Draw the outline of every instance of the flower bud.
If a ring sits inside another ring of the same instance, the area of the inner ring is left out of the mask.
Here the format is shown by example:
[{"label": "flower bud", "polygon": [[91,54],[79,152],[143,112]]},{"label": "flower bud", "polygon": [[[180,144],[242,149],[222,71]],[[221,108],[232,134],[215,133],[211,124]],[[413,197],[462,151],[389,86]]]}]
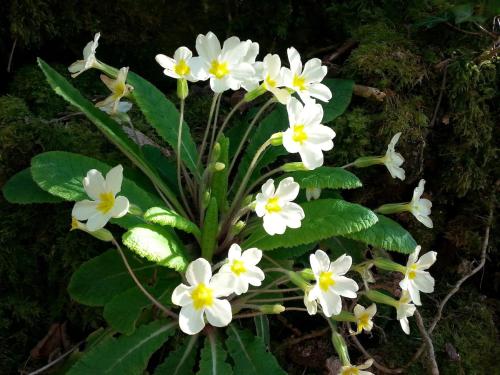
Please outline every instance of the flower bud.
[{"label": "flower bud", "polygon": [[309,170],[306,168],[302,162],[291,162],[283,165],[281,168],[284,172],[304,171],[305,171]]},{"label": "flower bud", "polygon": [[246,93],[244,97],[244,101],[246,102],[250,102],[262,95],[267,91],[263,85],[260,85],[260,86],[253,90]]},{"label": "flower bud", "polygon": [[203,202],[202,202],[204,207],[208,207],[207,206],[209,203],[211,196],[211,192],[208,190],[203,193]]},{"label": "flower bud", "polygon": [[347,366],[350,364],[350,361],[346,342],[345,341],[341,334],[340,334],[336,331],[332,331],[332,343],[336,351],[339,356],[342,365]]},{"label": "flower bud", "polygon": [[378,257],[380,258],[375,258],[374,261],[373,261],[376,267],[389,271],[394,271],[404,273],[406,272],[406,268],[403,266],[387,258]]},{"label": "flower bud", "polygon": [[300,272],[300,273],[302,277],[308,280],[315,280],[315,277],[313,272],[312,269],[308,268],[305,269]]},{"label": "flower bud", "polygon": [[273,304],[275,305],[260,305],[259,307],[259,311],[265,314],[279,314],[285,311],[285,307],[283,305],[277,304]]},{"label": "flower bud", "polygon": [[343,321],[352,322],[356,322],[356,318],[354,314],[347,311],[342,310],[338,315],[335,315],[330,318],[334,321],[340,321],[345,322]]},{"label": "flower bud", "polygon": [[219,172],[224,170],[225,168],[225,164],[220,162],[216,162],[213,167],[215,172]]},{"label": "flower bud", "polygon": [[278,132],[273,134],[270,139],[270,142],[272,146],[278,146],[282,145],[283,141],[282,143],[283,134],[282,132]]},{"label": "flower bud", "polygon": [[384,157],[380,156],[364,156],[366,157],[361,157],[357,159],[353,162],[353,165],[358,168],[368,167],[368,166],[380,164],[384,164]]},{"label": "flower bud", "polygon": [[98,230],[93,232],[87,231],[87,233],[88,233],[97,239],[98,239],[105,242],[110,242],[113,240],[113,236],[112,233],[108,230],[104,228],[102,228]]},{"label": "flower bud", "polygon": [[385,204],[374,210],[376,212],[382,214],[388,214],[399,213],[403,212],[410,211],[410,206],[406,203],[392,203],[390,204]]},{"label": "flower bud", "polygon": [[189,92],[187,80],[183,78],[181,78],[177,80],[177,95],[179,99],[184,100],[188,96],[188,92]]},{"label": "flower bud", "polygon": [[308,289],[310,286],[310,284],[302,277],[300,273],[292,271],[289,271],[288,274],[290,281],[298,287],[304,290]]},{"label": "flower bud", "polygon": [[140,207],[134,204],[130,204],[129,207],[128,213],[129,213],[132,215],[138,216],[142,216],[144,213]]},{"label": "flower bud", "polygon": [[374,302],[388,305],[396,307],[398,305],[398,301],[392,297],[383,293],[379,292],[375,290],[370,290],[365,293],[365,296]]},{"label": "flower bud", "polygon": [[244,221],[240,220],[231,228],[231,234],[234,236],[238,235],[241,231],[245,228],[246,224]]},{"label": "flower bud", "polygon": [[219,159],[221,151],[221,146],[219,142],[216,142],[212,150],[212,159],[213,161],[217,161]]}]

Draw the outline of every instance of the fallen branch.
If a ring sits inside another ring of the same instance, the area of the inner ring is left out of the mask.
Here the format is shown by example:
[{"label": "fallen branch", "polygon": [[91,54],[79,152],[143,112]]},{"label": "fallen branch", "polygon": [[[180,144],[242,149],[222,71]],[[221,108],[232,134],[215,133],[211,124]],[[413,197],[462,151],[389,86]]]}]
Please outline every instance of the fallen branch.
[{"label": "fallen branch", "polygon": [[421,315],[417,309],[414,314],[417,326],[424,341],[424,343],[427,347],[428,358],[428,362],[430,374],[434,375],[438,375],[440,374],[438,366],[436,361],[433,343],[426,329]]},{"label": "fallen branch", "polygon": [[384,101],[385,97],[386,97],[386,93],[382,91],[377,88],[361,85],[355,84],[353,89],[353,93],[356,95],[361,96],[368,99],[373,99],[380,102]]}]

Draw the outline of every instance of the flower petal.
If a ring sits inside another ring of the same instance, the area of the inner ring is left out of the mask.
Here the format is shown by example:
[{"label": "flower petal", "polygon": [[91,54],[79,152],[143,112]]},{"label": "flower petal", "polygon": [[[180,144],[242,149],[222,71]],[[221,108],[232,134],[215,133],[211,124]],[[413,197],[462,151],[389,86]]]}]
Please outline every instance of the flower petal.
[{"label": "flower petal", "polygon": [[234,285],[234,274],[231,272],[225,273],[219,272],[212,277],[209,282],[209,286],[212,290],[214,297],[224,297],[228,296],[233,293]]},{"label": "flower petal", "polygon": [[205,326],[205,322],[203,316],[203,309],[195,309],[193,304],[189,304],[182,307],[179,314],[179,326],[182,331],[187,334],[192,335],[199,333]]},{"label": "flower petal", "polygon": [[435,251],[431,251],[422,255],[418,261],[416,263],[418,266],[418,268],[424,270],[430,268],[436,261],[437,257],[437,253]]},{"label": "flower petal", "polygon": [[258,264],[261,260],[262,256],[262,251],[259,249],[255,248],[251,248],[246,250],[241,254],[242,261],[243,260],[246,264],[254,266]]},{"label": "flower petal", "polygon": [[102,228],[107,224],[111,217],[107,214],[102,214],[98,211],[88,219],[86,225],[87,225],[87,229],[92,232]]},{"label": "flower petal", "polygon": [[300,189],[300,185],[294,181],[293,177],[287,177],[280,182],[276,191],[275,195],[279,197],[281,201],[282,200],[287,201],[292,201],[298,196]]},{"label": "flower petal", "polygon": [[352,263],[352,257],[348,255],[344,254],[331,263],[330,267],[330,271],[332,271],[336,275],[341,276],[347,273],[351,267]]},{"label": "flower petal", "polygon": [[309,259],[312,270],[315,275],[319,275],[321,272],[325,272],[329,270],[330,264],[330,260],[328,256],[323,250],[319,249],[314,252],[316,253],[310,255]]},{"label": "flower petal", "polygon": [[308,86],[308,91],[310,96],[325,102],[328,102],[332,97],[332,93],[330,89],[325,85],[320,83],[313,83]]},{"label": "flower petal", "polygon": [[291,71],[295,74],[300,74],[302,70],[302,64],[301,60],[300,55],[297,50],[293,47],[291,47],[287,49],[287,53]]},{"label": "flower petal", "polygon": [[209,263],[206,259],[202,258],[198,258],[189,264],[187,268],[185,276],[190,285],[194,286],[202,283],[204,284],[208,284],[212,275],[211,267]]},{"label": "flower petal", "polygon": [[108,172],[106,176],[106,190],[109,191],[113,192],[114,196],[120,192],[123,179],[123,168],[121,165],[117,165]]},{"label": "flower petal", "polygon": [[95,169],[91,169],[93,170],[88,171],[86,176],[83,180],[83,185],[85,190],[89,197],[95,200],[99,199],[101,194],[106,192],[105,186],[105,181],[103,176],[101,172]]},{"label": "flower petal", "polygon": [[333,292],[328,291],[326,292],[320,293],[319,298],[320,303],[324,312],[325,316],[330,317],[333,315],[338,315],[342,309],[342,305],[340,296]]},{"label": "flower petal", "polygon": [[232,314],[230,302],[226,300],[215,299],[210,307],[205,308],[206,314],[208,322],[213,326],[218,327],[225,327],[231,322],[232,318]]},{"label": "flower petal", "polygon": [[191,292],[193,288],[188,286],[184,284],[179,284],[174,290],[171,297],[173,304],[180,306],[184,306],[188,304],[192,303]]},{"label": "flower petal", "polygon": [[242,256],[242,252],[241,247],[237,244],[235,243],[231,245],[228,251],[228,258],[229,260],[233,260],[240,259]]},{"label": "flower petal", "polygon": [[336,293],[342,296],[350,298],[356,298],[356,293],[359,289],[358,284],[353,280],[344,276],[334,277],[335,284],[330,287]]},{"label": "flower petal", "polygon": [[113,208],[109,211],[109,215],[114,218],[119,218],[124,216],[128,213],[129,207],[129,202],[127,198],[123,196],[120,196],[116,197],[115,202]]},{"label": "flower petal", "polygon": [[78,220],[86,220],[97,212],[97,202],[92,201],[88,200],[84,200],[82,201],[76,202],[73,208],[72,212],[72,216],[74,217]]}]

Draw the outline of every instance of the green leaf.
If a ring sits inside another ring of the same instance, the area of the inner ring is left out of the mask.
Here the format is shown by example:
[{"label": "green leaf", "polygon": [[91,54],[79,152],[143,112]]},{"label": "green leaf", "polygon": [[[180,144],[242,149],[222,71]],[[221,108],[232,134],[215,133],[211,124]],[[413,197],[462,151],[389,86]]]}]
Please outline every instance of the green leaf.
[{"label": "green leaf", "polygon": [[266,348],[269,348],[270,344],[270,337],[269,320],[266,314],[262,315],[258,315],[254,317],[254,322],[256,329],[257,337],[259,337],[262,341]]},{"label": "green leaf", "polygon": [[[103,315],[106,320],[111,327],[118,332],[129,335],[135,331],[137,321],[144,309],[150,307],[152,303],[137,286],[133,287],[115,296],[104,306]],[[167,306],[171,305],[171,294],[180,281],[178,277],[168,279],[160,278],[154,287],[145,286],[149,293],[162,303]]]},{"label": "green leaf", "polygon": [[212,179],[211,186],[212,196],[216,198],[218,206],[221,212],[227,211],[228,207],[227,195],[228,187],[228,180],[229,158],[228,154],[229,146],[229,139],[223,136],[219,139],[219,143],[221,147],[220,155],[218,161],[225,164],[225,168],[221,171],[214,171]]},{"label": "green leaf", "polygon": [[[89,170],[96,169],[105,175],[111,168],[111,166],[92,158],[73,153],[58,151],[53,151],[37,155],[32,160],[31,170],[34,181],[44,190],[55,196],[71,201],[77,201],[89,198],[88,197],[83,187],[83,180]],[[134,182],[128,179],[125,172],[121,190],[119,194],[127,197],[130,202],[138,206],[144,211],[153,206],[162,205],[163,202],[157,197],[147,192],[141,188]],[[113,221],[127,228],[140,222],[139,219],[131,215],[127,215],[118,219],[113,219]]]},{"label": "green leaf", "polygon": [[[261,121],[255,132],[252,136],[244,154],[238,166],[238,171],[234,179],[234,183],[238,185],[242,181],[243,177],[248,169],[255,154],[262,144],[268,140],[274,133],[280,132],[286,130],[288,126],[288,115],[284,106],[278,106],[268,115]],[[279,156],[286,155],[287,153],[283,146],[269,146],[257,164],[253,173],[249,181],[250,185],[256,179],[262,169],[276,160]]]},{"label": "green leaf", "polygon": [[149,145],[143,145],[142,149],[144,157],[150,165],[152,165],[159,174],[167,183],[170,188],[178,195],[179,191],[178,186],[176,170],[176,165],[175,161],[168,159],[162,152],[159,148]]},{"label": "green leaf", "polygon": [[46,77],[48,82],[57,94],[61,96],[67,101],[85,114],[108,139],[135,164],[139,167],[148,178],[156,184],[159,188],[177,208],[181,206],[175,196],[168,186],[162,180],[154,169],[148,163],[141,153],[138,146],[130,139],[119,124],[118,124],[105,113],[94,106],[94,104],[87,99],[60,74],[39,58],[38,63]]},{"label": "green leaf", "polygon": [[61,198],[48,193],[40,188],[33,180],[30,168],[26,168],[13,176],[6,182],[2,189],[5,199],[11,203],[23,204],[42,203],[56,203],[65,201]]},{"label": "green leaf", "polygon": [[382,215],[377,215],[379,220],[376,224],[364,230],[355,233],[343,234],[347,237],[376,247],[408,254],[412,253],[417,245],[417,244],[412,235],[399,224],[391,219]]},{"label": "green leaf", "polygon": [[199,228],[194,223],[171,210],[165,208],[159,207],[151,207],[144,215],[144,219],[150,223],[158,224],[162,226],[167,226],[182,230],[188,233],[192,233],[198,238],[200,237],[201,233]]},{"label": "green leaf", "polygon": [[341,200],[333,199],[320,199],[302,204],[305,215],[300,228],[294,229],[288,228],[283,235],[269,236],[265,231],[261,225],[244,241],[242,248],[256,247],[263,250],[271,250],[282,247],[293,247],[318,241],[334,236],[356,232],[368,228],[377,222],[377,217],[373,212],[362,206]]},{"label": "green leaf", "polygon": [[[134,88],[132,94],[137,104],[143,113],[149,123],[168,144],[177,152],[177,142],[179,126],[179,119],[180,115],[175,106],[172,102],[168,100],[164,94],[148,81],[133,72],[129,72],[127,80]],[[197,153],[196,146],[191,136],[189,127],[183,121],[181,151],[182,159],[188,169],[195,173],[199,174],[196,164],[197,160]]]},{"label": "green leaf", "polygon": [[231,366],[225,362],[227,357],[227,353],[224,349],[220,341],[214,332],[205,338],[204,346],[201,352],[200,369],[197,374],[200,375],[220,375],[233,374]]},{"label": "green leaf", "polygon": [[105,341],[89,350],[68,372],[69,375],[107,374],[126,375],[141,375],[147,366],[149,359],[175,331],[176,323],[167,323],[164,321],[155,321],[149,324],[139,327],[134,334],[129,336],[123,335],[116,339],[113,338]]},{"label": "green leaf", "polygon": [[323,104],[324,114],[323,123],[327,123],[335,119],[344,113],[350,103],[352,96],[354,85],[354,81],[350,80],[340,79],[326,79],[322,82],[329,87],[332,92],[332,99],[327,103]]},{"label": "green leaf", "polygon": [[193,368],[195,363],[197,351],[196,350],[198,342],[198,335],[194,335],[192,336],[185,336],[177,349],[169,353],[168,356],[163,363],[158,366],[155,370],[154,375],[189,375],[193,374]]},{"label": "green leaf", "polygon": [[325,166],[309,171],[298,171],[287,174],[287,176],[292,176],[302,189],[308,188],[335,189],[351,189],[361,187],[362,184],[358,177],[351,173],[341,168],[333,167],[326,167]]},{"label": "green leaf", "polygon": [[452,8],[451,10],[455,18],[455,24],[459,24],[468,21],[473,15],[474,11],[473,4],[471,3],[467,3],[459,5],[458,5]]},{"label": "green leaf", "polygon": [[279,365],[275,357],[268,351],[260,338],[254,336],[249,331],[237,329],[232,323],[227,329],[228,337],[226,341],[226,345],[235,364],[234,373],[240,375],[259,375],[263,374],[270,375],[287,374]]},{"label": "green leaf", "polygon": [[218,209],[217,200],[213,197],[212,197],[207,208],[202,228],[201,243],[201,251],[202,257],[210,261],[212,257],[216,243],[217,236],[218,230]]},{"label": "green leaf", "polygon": [[297,258],[314,249],[316,245],[315,243],[306,244],[293,247],[285,248],[280,248],[273,250],[272,255],[273,259],[292,259]]},{"label": "green leaf", "polygon": [[187,266],[188,261],[182,246],[173,235],[170,231],[165,228],[148,224],[141,224],[132,228],[122,235],[122,242],[132,251],[145,258],[160,265],[172,268],[178,271],[184,271]]},{"label": "green leaf", "polygon": [[[115,296],[127,290],[135,285],[125,266],[121,257],[115,249],[110,249],[104,253],[84,263],[73,273],[68,287],[68,291],[71,297],[79,303],[91,306],[103,306]],[[123,250],[133,271],[140,280],[147,280],[151,278],[156,265],[133,257],[128,251]]]},{"label": "green leaf", "polygon": [[337,258],[344,254],[350,255],[353,259],[353,263],[361,263],[364,259],[364,252],[366,249],[366,245],[362,243],[348,238],[338,237],[333,237],[326,240],[320,242],[320,249],[328,249],[332,258]]}]

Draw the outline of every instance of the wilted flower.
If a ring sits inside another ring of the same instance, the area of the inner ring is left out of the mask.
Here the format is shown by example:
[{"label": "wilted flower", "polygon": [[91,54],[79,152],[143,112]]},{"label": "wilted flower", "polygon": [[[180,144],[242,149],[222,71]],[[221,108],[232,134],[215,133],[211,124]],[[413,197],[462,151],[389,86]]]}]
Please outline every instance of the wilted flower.
[{"label": "wilted flower", "polygon": [[163,54],[156,55],[155,59],[164,69],[163,73],[167,76],[177,79],[185,79],[189,81],[194,82],[198,80],[192,75],[192,70],[190,66],[190,61],[192,57],[192,52],[186,47],[182,46],[177,49],[174,53],[174,57],[170,58]]},{"label": "wilted flower", "polygon": [[189,264],[187,268],[185,276],[189,285],[182,283],[176,287],[172,294],[172,302],[176,305],[181,306],[179,317],[179,326],[182,331],[187,334],[192,335],[199,333],[205,326],[205,316],[209,323],[216,327],[223,327],[228,325],[232,319],[231,305],[228,300],[218,298],[225,297],[232,293],[232,288],[219,278],[212,277],[211,267],[208,261],[202,258],[199,258]]},{"label": "wilted flower", "polygon": [[95,56],[96,50],[98,46],[98,41],[100,37],[100,33],[95,33],[94,40],[89,42],[85,47],[83,51],[83,60],[79,60],[74,63],[70,65],[68,69],[73,79],[85,71],[90,69],[97,66],[98,68],[99,64]]},{"label": "wilted flower", "polygon": [[311,199],[315,200],[319,199],[321,194],[322,189],[320,188],[306,188],[306,198],[309,202]]},{"label": "wilted flower", "polygon": [[223,265],[218,273],[213,277],[215,278],[222,277],[233,289],[235,294],[240,295],[248,291],[249,285],[260,286],[265,277],[265,276],[261,269],[256,266],[260,261],[262,257],[262,251],[256,248],[251,248],[242,252],[241,247],[237,244],[232,244],[228,252],[228,261]]},{"label": "wilted flower", "polygon": [[351,365],[342,366],[342,367],[338,375],[375,375],[371,372],[367,371],[362,371],[371,367],[373,363],[373,359],[369,359],[362,364],[357,366]]},{"label": "wilted flower", "polygon": [[432,266],[436,262],[437,253],[433,251],[428,252],[422,255],[419,260],[418,256],[422,246],[417,246],[412,254],[410,254],[406,267],[406,271],[404,279],[399,284],[402,289],[408,291],[413,302],[417,305],[421,305],[420,295],[420,291],[427,293],[432,293],[434,290],[434,286],[435,280],[426,270]]},{"label": "wilted flower", "polygon": [[366,308],[361,305],[357,304],[353,311],[356,319],[357,329],[357,333],[361,333],[363,329],[367,332],[371,331],[373,327],[373,323],[372,319],[377,311],[377,307],[375,303]]},{"label": "wilted flower", "polygon": [[410,330],[408,318],[409,317],[413,316],[416,310],[416,306],[411,302],[411,297],[407,291],[403,290],[402,294],[399,300],[396,304],[397,318],[399,321],[403,331],[407,334],[409,334]]},{"label": "wilted flower", "polygon": [[117,113],[120,104],[120,100],[124,97],[128,96],[132,92],[133,88],[132,86],[126,83],[127,76],[129,68],[127,67],[122,67],[119,71],[116,79],[109,78],[105,75],[101,75],[100,77],[103,82],[109,89],[112,93],[105,99],[95,104],[98,107],[106,107],[110,108],[109,113]]},{"label": "wilted flower", "polygon": [[333,149],[333,142],[332,140],[335,136],[335,132],[330,128],[321,124],[323,116],[323,109],[321,105],[310,101],[306,102],[304,106],[296,97],[291,99],[287,107],[289,122],[289,127],[283,134],[283,145],[288,152],[293,153],[299,153],[305,167],[309,169],[314,169],[323,165],[324,160],[323,151],[327,151]]},{"label": "wilted flower", "polygon": [[290,69],[286,68],[284,70],[284,78],[286,86],[297,92],[300,97],[304,102],[309,101],[311,97],[327,102],[332,98],[332,94],[329,88],[325,85],[320,83],[327,74],[327,67],[322,65],[321,59],[314,58],[306,62],[305,66],[303,67],[300,55],[296,49],[292,47],[287,49],[287,52],[290,65]]},{"label": "wilted flower", "polygon": [[292,177],[287,177],[280,182],[277,189],[275,191],[274,181],[270,178],[262,187],[262,192],[257,194],[256,199],[256,205],[255,210],[258,217],[263,217],[263,226],[267,233],[271,235],[279,234],[283,234],[287,227],[294,228],[299,228],[301,225],[301,221],[304,217],[304,210],[297,204],[292,202],[298,195],[300,188],[299,184],[295,182]]},{"label": "wilted flower", "polygon": [[311,298],[311,293],[310,293],[313,287],[310,288],[304,291],[304,299],[303,301],[309,315],[315,315],[317,312],[317,303],[316,298],[312,297]]},{"label": "wilted flower", "polygon": [[409,211],[414,215],[416,219],[429,228],[433,228],[433,222],[429,216],[431,213],[432,202],[429,200],[421,197],[424,191],[425,180],[421,179],[418,186],[416,187],[414,191],[412,200],[409,204]]},{"label": "wilted flower", "polygon": [[190,64],[193,76],[200,80],[210,79],[210,85],[213,91],[217,93],[223,92],[229,89],[238,90],[243,83],[256,79],[255,71],[252,65],[256,55],[255,50],[257,44],[250,41],[241,42],[239,38],[233,36],[226,40],[221,48],[220,42],[214,33],[210,32],[205,35],[199,34],[196,41],[196,49],[199,55],[198,57],[193,57]]},{"label": "wilted flower", "polygon": [[321,305],[324,314],[328,317],[340,314],[342,307],[341,296],[352,298],[356,298],[356,292],[359,288],[355,281],[344,276],[349,270],[352,264],[352,258],[344,254],[333,262],[331,262],[327,254],[321,250],[317,250],[315,253],[310,255],[310,263],[316,282],[309,295],[309,299],[317,299]]},{"label": "wilted flower", "polygon": [[395,147],[402,133],[400,132],[395,134],[389,143],[385,157],[383,157],[383,161],[390,173],[393,178],[398,178],[401,180],[405,180],[405,170],[400,166],[404,163],[404,159],[401,154],[395,151]]},{"label": "wilted flower", "polygon": [[108,172],[105,180],[101,172],[94,169],[89,171],[83,181],[83,185],[86,192],[92,200],[85,200],[76,202],[71,215],[77,220],[87,220],[86,226],[89,231],[95,231],[104,227],[111,218],[119,218],[123,216],[128,212],[129,202],[127,198],[123,196],[115,196],[120,192],[123,178],[123,167],[119,164]]}]

